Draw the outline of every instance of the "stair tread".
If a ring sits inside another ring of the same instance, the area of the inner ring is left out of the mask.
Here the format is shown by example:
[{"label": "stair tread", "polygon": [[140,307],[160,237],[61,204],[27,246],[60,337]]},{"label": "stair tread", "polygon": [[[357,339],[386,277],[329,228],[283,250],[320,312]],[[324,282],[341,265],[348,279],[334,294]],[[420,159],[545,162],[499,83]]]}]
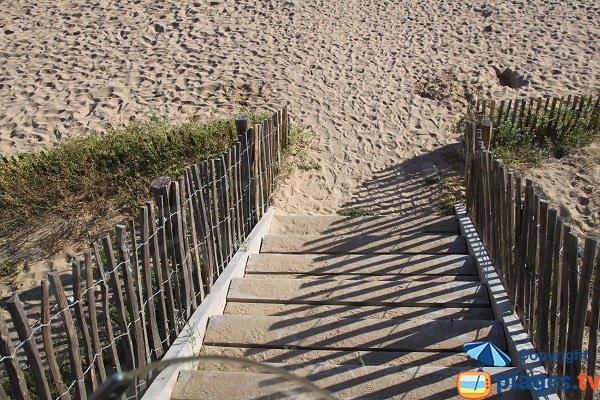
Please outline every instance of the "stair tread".
[{"label": "stair tread", "polygon": [[493,320],[494,318],[491,308],[470,308],[410,307],[368,306],[344,305],[316,305],[271,303],[259,303],[233,302],[229,301],[223,313],[230,314],[302,317],[321,317],[354,318],[399,319],[466,319]]},{"label": "stair tread", "polygon": [[266,235],[263,239],[261,247],[261,253],[302,253],[373,254],[467,254],[466,242],[463,236],[443,234],[413,234],[404,236],[396,235],[286,235]]},{"label": "stair tread", "polygon": [[299,274],[271,273],[248,273],[244,276],[254,279],[300,279],[323,280],[356,280],[379,281],[401,281],[438,283],[457,282],[479,282],[479,277],[474,275],[390,275],[392,274],[384,275],[348,274],[337,274],[315,275],[308,273]]},{"label": "stair tread", "polygon": [[411,320],[389,319],[322,318],[245,315],[226,314],[210,318],[205,338],[205,343],[211,345],[250,347],[262,346],[271,347],[281,347],[292,346],[296,348],[313,349],[415,351],[462,351],[463,343],[474,341],[489,341],[505,350],[506,344],[502,324],[495,321],[465,320],[437,320],[417,319]]},{"label": "stair tread", "polygon": [[437,306],[458,307],[462,306],[475,307],[490,307],[489,298],[486,286],[476,282],[449,282],[445,283],[405,281],[338,280],[334,279],[260,279],[246,277],[233,279],[227,297],[228,301],[245,302],[272,302],[296,304],[336,304],[381,305],[397,306],[404,305]]},{"label": "stair tread", "polygon": [[[369,351],[316,350],[309,350],[273,348],[230,347],[218,346],[203,346],[202,355],[220,355],[245,358],[260,362],[295,364],[305,364],[324,363],[335,365],[380,366],[384,365],[393,366],[408,366],[428,364],[434,366],[451,366],[478,367],[477,362],[464,353],[422,352],[403,352]],[[205,361],[198,368],[204,370],[216,369],[217,361]]]},{"label": "stair tread", "polygon": [[[441,367],[375,367],[335,366],[320,364],[298,367],[270,364],[283,368],[296,375],[307,379],[341,399],[435,399],[457,398],[456,377],[459,372],[472,371],[477,370],[473,368]],[[219,398],[252,399],[267,399],[298,398],[299,385],[272,373],[235,372],[223,371],[185,371],[180,373],[172,396],[172,400],[194,400]],[[492,377],[492,392],[491,399],[530,399],[529,392],[515,389],[497,394],[496,381],[516,370],[512,368],[484,368]],[[301,398],[316,399],[319,395],[303,392]]]},{"label": "stair tread", "polygon": [[291,273],[332,274],[364,274],[375,275],[418,274],[425,275],[429,274],[438,275],[477,275],[476,266],[474,257],[466,255],[431,255],[417,254],[413,255],[399,254],[390,255],[386,254],[269,254],[264,253],[250,255],[246,268],[246,273]]},{"label": "stair tread", "polygon": [[273,217],[270,228],[270,234],[300,235],[315,234],[334,234],[334,235],[359,233],[364,234],[371,234],[396,233],[408,234],[420,232],[427,233],[459,233],[458,221],[455,216],[445,216],[428,214],[416,215],[387,216],[365,216],[349,217],[338,215],[277,215]]}]

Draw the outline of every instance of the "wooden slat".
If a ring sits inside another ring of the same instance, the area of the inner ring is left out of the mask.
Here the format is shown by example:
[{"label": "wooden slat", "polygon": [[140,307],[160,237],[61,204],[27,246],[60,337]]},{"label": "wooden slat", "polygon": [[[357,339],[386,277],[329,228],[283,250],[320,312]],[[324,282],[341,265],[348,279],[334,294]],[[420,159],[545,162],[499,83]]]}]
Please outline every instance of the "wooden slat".
[{"label": "wooden slat", "polygon": [[193,200],[196,210],[196,214],[199,221],[199,234],[201,234],[201,240],[203,243],[203,250],[204,261],[202,266],[203,270],[203,279],[208,293],[210,293],[214,279],[214,273],[217,264],[216,257],[214,250],[214,239],[210,229],[209,220],[207,216],[208,211],[206,203],[205,188],[204,189],[205,182],[202,181],[202,174],[198,165],[194,165],[190,171],[192,178],[193,186],[194,190],[197,194]]},{"label": "wooden slat", "polygon": [[108,345],[103,347],[108,347],[112,363],[112,365],[116,372],[121,372],[121,364],[114,339],[111,313],[111,309],[109,301],[109,288],[106,282],[109,279],[104,270],[104,269],[98,243],[95,241],[93,244],[93,249],[97,267],[100,276],[99,285],[101,295],[102,311],[100,315],[103,315],[103,319]]},{"label": "wooden slat", "polygon": [[231,211],[232,207],[231,194],[231,182],[229,173],[230,171],[229,165],[230,165],[228,153],[223,153],[219,158],[217,162],[219,168],[222,181],[221,189],[223,226],[225,229],[226,234],[227,252],[227,263],[235,252],[235,238],[233,233],[234,221],[234,217]]},{"label": "wooden slat", "polygon": [[504,111],[505,104],[505,100],[501,100],[499,108],[497,115],[496,120],[494,123],[495,126],[499,126],[503,123],[502,119]]},{"label": "wooden slat", "polygon": [[50,391],[39,352],[36,338],[33,336],[23,304],[18,295],[15,295],[6,302],[6,306],[11,316],[13,324],[23,345],[23,348],[27,357],[27,362],[34,379],[34,384],[38,397],[42,399],[51,399]]},{"label": "wooden slat", "polygon": [[115,308],[120,331],[124,334],[125,348],[125,358],[128,368],[131,369],[135,368],[134,357],[134,348],[132,343],[132,339],[127,326],[127,321],[125,303],[122,290],[123,290],[115,256],[110,236],[105,235],[102,240],[104,251],[110,270],[111,270],[109,284],[111,288],[113,298],[116,303]]},{"label": "wooden slat", "polygon": [[49,283],[46,277],[41,282],[42,299],[41,306],[41,311],[42,333],[44,349],[45,354],[49,370],[56,389],[59,393],[61,400],[70,400],[71,398],[70,394],[63,382],[56,356],[51,329],[52,327],[50,317]]},{"label": "wooden slat", "polygon": [[537,98],[539,99],[536,99],[537,103],[534,116],[533,117],[531,125],[529,129],[533,132],[533,131],[537,130],[537,124],[539,120],[541,109],[542,102],[543,102],[541,98]]},{"label": "wooden slat", "polygon": [[237,239],[240,244],[245,236],[244,231],[244,225],[246,222],[243,204],[243,191],[241,171],[241,142],[239,140],[233,145],[232,152],[233,173],[235,196],[235,207],[237,226]]},{"label": "wooden slat", "polygon": [[534,311],[537,286],[536,288],[538,261],[538,244],[540,217],[540,195],[534,187],[532,201],[533,199],[530,228],[528,235],[527,264],[529,280],[529,287],[527,293],[526,303],[527,323],[526,327],[527,327],[530,337],[533,337],[534,325]]},{"label": "wooden slat", "polygon": [[[594,280],[592,289],[591,310],[589,322],[589,335],[588,352],[587,375],[593,378],[598,376],[597,360],[598,356],[598,336],[600,329],[600,256],[597,256],[594,271]],[[594,396],[592,388],[588,385],[585,395],[585,400],[592,400]]]},{"label": "wooden slat", "polygon": [[173,183],[170,178],[164,177],[165,180],[160,187],[160,192],[162,200],[161,205],[165,222],[163,227],[165,235],[166,241],[164,245],[166,249],[167,258],[164,264],[165,269],[170,281],[170,286],[172,290],[175,310],[176,310],[176,318],[184,317],[186,311],[185,302],[185,288],[183,288],[182,279],[181,263],[178,260],[178,255],[176,254],[175,237],[175,226],[177,217],[175,211],[170,189]]},{"label": "wooden slat", "polygon": [[56,301],[60,310],[64,310],[60,315],[66,335],[68,339],[68,350],[73,380],[75,381],[75,391],[78,399],[84,400],[87,399],[87,395],[82,367],[82,363],[77,335],[63,287],[58,274],[54,272],[48,273],[48,278],[52,287]]},{"label": "wooden slat", "polygon": [[524,98],[521,102],[521,107],[519,112],[518,125],[519,128],[522,129],[524,128],[523,124],[525,115],[525,110],[527,102]]},{"label": "wooden slat", "polygon": [[[539,350],[549,352],[550,350],[550,337],[549,332],[551,284],[553,269],[553,256],[554,236],[556,228],[558,213],[556,209],[552,208],[548,212],[547,223],[544,230],[545,231],[543,247],[543,255],[540,261],[540,273],[539,281],[540,289],[538,293],[536,313],[537,320],[536,325],[536,345]],[[548,208],[548,202],[542,202],[543,208]]]},{"label": "wooden slat", "polygon": [[210,318],[204,342],[216,345],[247,347],[266,347],[279,348],[292,346],[301,349],[375,350],[416,351],[462,351],[465,342],[476,341],[489,341],[506,351],[506,344],[501,322],[464,320],[457,321],[437,320],[358,319],[273,317],[269,316],[246,316],[229,314]]},{"label": "wooden slat", "polygon": [[[197,293],[199,293],[198,278],[195,272],[199,270],[199,259],[197,256],[197,246],[195,246],[195,240],[194,236],[190,234],[193,223],[193,215],[190,214],[191,208],[191,192],[188,190],[185,175],[182,175],[179,179],[179,193],[178,204],[181,223],[179,227],[178,238],[182,241],[184,252],[184,273],[187,274],[188,284],[188,299],[191,303],[191,307],[190,316],[198,307]],[[190,244],[190,237],[193,242]]]},{"label": "wooden slat", "polygon": [[4,363],[10,382],[14,394],[18,400],[30,400],[29,392],[23,372],[17,358],[18,357],[13,345],[7,325],[1,312],[0,314],[0,353],[4,358]]},{"label": "wooden slat", "polygon": [[507,184],[506,201],[505,208],[506,206],[507,240],[506,254],[507,260],[508,275],[507,279],[508,283],[506,287],[511,298],[510,300],[514,303],[514,284],[517,279],[514,266],[514,250],[516,234],[515,201],[515,179],[513,170],[509,169],[507,173]]},{"label": "wooden slat", "polygon": [[111,319],[111,309],[109,299],[109,289],[108,285],[104,282],[100,282],[100,286],[102,306],[102,312],[104,315],[106,338],[108,343],[105,347],[109,347],[109,353],[112,361],[112,365],[116,372],[119,373],[121,372],[121,364],[113,329]]},{"label": "wooden slat", "polygon": [[367,305],[408,306],[413,305],[433,307],[489,307],[489,300],[486,287],[476,282],[455,282],[441,283],[406,281],[339,280],[333,279],[268,279],[234,278],[232,282],[227,296],[228,301],[245,302],[269,302],[293,304],[312,304]]},{"label": "wooden slat", "polygon": [[503,117],[502,118],[502,122],[505,123],[510,115],[511,115],[512,105],[513,105],[513,101],[514,100],[510,99],[508,101],[506,110]]},{"label": "wooden slat", "polygon": [[[575,294],[570,291],[570,270],[576,269],[577,261],[577,237],[571,232],[572,226],[568,224],[564,224],[563,231],[563,240],[562,261],[561,278],[559,282],[560,294],[560,317],[558,335],[558,347],[557,351],[566,351],[568,322],[569,320],[569,308],[570,298]],[[557,363],[557,373],[563,376],[565,368],[564,362]]]},{"label": "wooden slat", "polygon": [[527,249],[529,236],[528,233],[531,222],[530,213],[532,200],[531,199],[533,191],[532,187],[533,183],[530,179],[526,179],[525,194],[522,206],[520,222],[521,227],[519,236],[517,254],[517,262],[519,274],[517,296],[517,310],[522,323],[526,323],[526,317],[525,308],[526,302],[526,294],[529,280],[527,270]]},{"label": "wooden slat", "polygon": [[550,270],[546,268],[547,266],[547,261],[545,257],[546,239],[547,235],[548,221],[549,201],[538,199],[538,221],[537,219],[538,233],[536,243],[538,250],[538,256],[536,259],[536,267],[534,275],[533,287],[535,288],[532,299],[531,316],[531,323],[533,336],[532,341],[536,347],[541,350],[546,347],[545,342],[539,341],[544,339],[540,336],[542,330],[547,332],[548,320],[540,321],[540,308],[548,309],[549,304],[546,302],[543,306],[541,303],[544,295],[543,293],[547,286],[542,285],[546,275],[549,275]]},{"label": "wooden slat", "polygon": [[244,237],[250,233],[250,226],[253,224],[255,216],[254,212],[255,196],[255,189],[252,175],[254,171],[252,162],[254,147],[252,140],[255,131],[252,128],[247,130],[245,135],[242,135],[239,155],[241,158],[240,173],[242,184],[242,193],[244,209]]},{"label": "wooden slat", "polygon": [[[206,256],[206,252],[203,252],[201,248],[203,240],[199,235],[201,221],[198,214],[198,209],[197,200],[199,193],[195,192],[193,178],[190,167],[186,167],[184,171],[184,178],[182,182],[184,185],[186,196],[186,200],[182,202],[182,208],[185,214],[189,214],[189,219],[188,223],[191,243],[187,245],[192,247],[186,251],[192,255],[192,260],[190,261],[191,277],[193,280],[193,290],[194,310],[196,309],[198,301],[202,302],[206,294],[202,266],[203,262],[207,262]],[[188,240],[183,241],[187,244]]]},{"label": "wooden slat", "polygon": [[85,316],[81,284],[81,270],[82,266],[81,262],[77,260],[72,260],[72,273],[73,295],[75,301],[74,308],[75,316],[80,333],[83,339],[87,364],[86,368],[89,367],[89,380],[92,390],[94,391],[98,388],[98,383],[94,366],[95,362],[94,357],[95,352],[93,351],[92,342],[87,322]]},{"label": "wooden slat", "polygon": [[180,187],[179,182],[175,181],[170,184],[169,200],[171,216],[172,244],[175,263],[174,269],[181,274],[180,281],[183,287],[181,288],[182,312],[187,321],[191,315],[192,302],[191,299],[193,297],[192,290],[192,281],[189,266],[189,259],[186,253],[184,235],[183,212],[181,206]]},{"label": "wooden slat", "polygon": [[[552,266],[552,277],[550,293],[551,293],[549,314],[550,312],[550,351],[554,352],[558,352],[558,340],[560,323],[559,314],[561,307],[560,298],[562,290],[561,289],[561,253],[563,242],[564,220],[560,217],[555,225],[554,236],[553,235],[554,240],[552,248],[553,255]],[[555,361],[549,361],[549,369],[553,370],[555,365]]]},{"label": "wooden slat", "polygon": [[522,234],[523,228],[523,216],[522,183],[522,176],[515,176],[515,183],[514,207],[515,219],[515,238],[513,256],[513,280],[509,284],[509,292],[513,301],[513,313],[521,303],[521,291],[523,275],[521,260],[521,249],[523,238]]},{"label": "wooden slat", "polygon": [[218,215],[216,228],[220,235],[221,239],[221,250],[223,258],[220,267],[220,273],[224,270],[229,260],[230,250],[230,244],[227,229],[226,208],[224,202],[224,183],[223,179],[224,171],[222,170],[221,159],[218,156],[211,161],[214,174],[215,186],[215,205]]},{"label": "wooden slat", "polygon": [[131,270],[130,257],[130,252],[128,248],[125,236],[126,235],[127,227],[123,225],[116,225],[116,241],[120,259],[120,263],[123,264],[122,270],[124,278],[127,310],[131,321],[133,335],[129,335],[133,340],[133,346],[135,357],[135,362],[136,368],[146,365],[146,358],[143,333],[141,318],[138,301],[134,284],[133,274]]},{"label": "wooden slat", "polygon": [[167,314],[168,328],[167,332],[169,339],[169,343],[175,340],[179,332],[179,327],[177,321],[178,315],[176,309],[176,290],[178,284],[173,285],[173,277],[176,276],[170,265],[167,237],[167,226],[166,219],[168,214],[168,208],[165,204],[165,197],[162,195],[158,195],[157,200],[159,225],[157,229],[159,230],[158,235],[158,246],[160,250],[160,262],[162,269],[161,273],[163,278],[161,282],[164,287]]},{"label": "wooden slat", "polygon": [[[164,266],[165,253],[162,246],[164,242],[163,231],[159,231],[156,222],[156,217],[153,203],[147,202],[146,207],[149,224],[149,237],[153,239],[151,241],[152,265],[153,269],[151,273],[155,276],[156,288],[158,295],[158,327],[163,349],[162,351],[165,352],[171,342],[169,324],[171,317],[172,298],[168,301],[167,287],[164,285],[169,283],[166,276],[163,274]],[[157,348],[153,348],[156,354],[161,350]],[[169,304],[169,308],[167,310],[167,304]]]},{"label": "wooden slat", "polygon": [[525,123],[525,127],[529,130],[531,129],[532,116],[533,112],[533,107],[534,99],[533,97],[529,99],[528,109],[527,114],[527,118]]},{"label": "wooden slat", "polygon": [[210,202],[209,213],[212,219],[211,232],[215,233],[218,259],[219,260],[216,273],[220,275],[226,263],[226,256],[224,240],[221,234],[221,225],[220,227],[221,217],[219,211],[219,206],[217,186],[217,178],[216,163],[214,159],[212,159],[207,166],[208,168],[207,172],[208,174],[210,186]]},{"label": "wooden slat", "polygon": [[517,121],[518,123],[517,117],[520,105],[520,99],[515,99],[511,117],[511,126],[515,126],[515,121]]},{"label": "wooden slat", "polygon": [[153,289],[152,280],[153,276],[151,268],[151,257],[149,233],[150,229],[150,225],[147,206],[140,206],[140,229],[141,251],[141,285],[139,288],[140,291],[145,291],[147,305],[144,311],[147,316],[146,320],[147,324],[145,327],[147,333],[149,346],[148,353],[149,358],[153,359],[157,359],[161,357],[163,353],[158,327],[157,307],[155,300],[155,293]]},{"label": "wooden slat", "polygon": [[92,249],[88,249],[84,251],[84,258],[86,277],[86,284],[87,288],[86,293],[91,329],[92,346],[95,357],[95,361],[99,374],[101,383],[107,380],[106,370],[104,364],[99,335],[99,331],[96,301],[96,287],[94,284],[94,279],[92,259]]},{"label": "wooden slat", "polygon": [[[137,289],[136,291],[137,297],[137,301],[140,306],[144,303],[144,296],[142,282],[142,274],[139,253],[140,247],[137,240],[137,232],[135,218],[131,216],[129,216],[127,225],[130,237],[131,257],[131,262],[133,274],[134,284]],[[142,326],[146,327],[146,316],[144,310],[140,309],[142,324]],[[148,341],[145,336],[145,342],[147,348]]]},{"label": "wooden slat", "polygon": [[[594,263],[598,253],[598,238],[587,237],[585,241],[584,253],[577,291],[574,312],[571,316],[573,323],[569,326],[573,328],[569,336],[569,341],[566,346],[573,351],[584,351],[583,342],[586,318],[589,301],[590,285],[594,268]],[[568,365],[568,374],[574,383],[577,377],[581,372],[582,360],[578,358]]]}]

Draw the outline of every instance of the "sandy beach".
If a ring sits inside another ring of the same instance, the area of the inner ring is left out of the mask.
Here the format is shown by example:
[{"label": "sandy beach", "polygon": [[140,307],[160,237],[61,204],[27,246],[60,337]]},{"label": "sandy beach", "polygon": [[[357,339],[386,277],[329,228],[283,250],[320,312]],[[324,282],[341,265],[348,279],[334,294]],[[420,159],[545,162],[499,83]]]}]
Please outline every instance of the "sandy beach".
[{"label": "sandy beach", "polygon": [[[369,207],[384,212],[406,212],[431,205],[431,193],[420,188],[414,166],[422,162],[443,162],[443,153],[461,139],[451,130],[471,97],[557,96],[571,94],[597,94],[600,87],[600,6],[595,1],[518,1],[504,2],[419,0],[415,1],[349,0],[241,1],[121,1],[13,0],[0,3],[0,153],[6,155],[37,149],[65,138],[158,113],[179,121],[194,116],[202,118],[228,114],[244,106],[273,110],[288,103],[295,122],[316,132],[310,151],[319,169],[295,172],[277,191],[274,204],[287,212],[332,213],[347,207]],[[598,229],[599,212],[591,188],[600,177],[599,164],[588,165],[589,155],[574,155],[569,163],[554,162],[533,172],[537,182],[590,233]],[[525,85],[516,89],[503,85],[497,75],[509,67],[523,78]],[[566,179],[572,187],[562,191]]]}]

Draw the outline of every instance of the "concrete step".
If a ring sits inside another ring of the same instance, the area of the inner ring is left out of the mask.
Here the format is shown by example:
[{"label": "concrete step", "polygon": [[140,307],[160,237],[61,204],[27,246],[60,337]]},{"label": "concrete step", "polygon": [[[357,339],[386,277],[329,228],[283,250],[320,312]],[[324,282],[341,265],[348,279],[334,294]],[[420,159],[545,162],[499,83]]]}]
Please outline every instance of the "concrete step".
[{"label": "concrete step", "polygon": [[254,279],[300,279],[323,280],[355,280],[378,281],[393,281],[437,283],[458,282],[479,282],[479,277],[474,275],[390,275],[374,275],[352,274],[332,274],[324,275],[302,274],[291,274],[247,273],[246,277]]},{"label": "concrete step", "polygon": [[489,307],[490,305],[486,286],[476,282],[451,282],[443,283],[431,282],[397,281],[344,280],[328,279],[255,279],[247,277],[233,279],[228,292],[227,300],[237,302],[248,302],[300,304],[322,304],[386,306],[466,307]]},{"label": "concrete step", "polygon": [[[270,364],[289,371],[297,376],[305,378],[341,399],[425,399],[438,400],[459,398],[456,384],[458,372],[473,371],[477,369],[449,367],[379,367],[333,366],[325,364],[292,367],[279,364]],[[223,371],[185,371],[180,373],[176,386],[171,398],[175,400],[232,399],[244,400],[249,399],[318,399],[322,396],[302,390],[300,384],[272,373],[235,372]],[[514,368],[485,368],[484,371],[490,373],[492,394],[488,399],[530,399],[529,392],[520,390],[507,390],[498,395],[496,382],[517,372]]]},{"label": "concrete step", "polygon": [[[277,349],[238,347],[204,346],[202,350],[202,355],[240,357],[260,362],[294,364],[307,364],[324,363],[334,365],[379,366],[415,366],[420,365],[477,367],[479,363],[463,353],[419,352],[358,351],[319,350]],[[227,367],[221,361],[202,361],[198,368],[200,370],[216,370],[220,367]],[[261,372],[255,370],[251,372]]]},{"label": "concrete step", "polygon": [[210,318],[204,344],[237,347],[254,347],[341,350],[361,350],[416,351],[450,351],[461,352],[464,343],[474,341],[490,341],[506,351],[506,344],[502,324],[494,321],[464,320],[408,320],[390,319],[318,318],[310,317],[306,318],[228,314]]},{"label": "concrete step", "polygon": [[273,303],[260,303],[228,302],[224,312],[226,314],[257,315],[297,317],[315,317],[319,318],[330,317],[342,318],[397,319],[454,319],[495,320],[491,308],[450,308],[428,307],[398,307],[376,306],[332,305],[305,305]]},{"label": "concrete step", "polygon": [[347,274],[376,275],[466,275],[477,276],[476,266],[474,257],[466,255],[440,255],[418,254],[411,255],[401,254],[264,254],[251,254],[247,262],[246,273],[280,274],[278,273],[293,274],[309,273],[315,275]]},{"label": "concrete step", "polygon": [[271,223],[270,234],[293,235],[336,235],[359,234],[367,235],[400,234],[404,235],[418,233],[442,233],[459,234],[458,222],[455,216],[423,215],[381,216],[347,217],[336,215],[275,215]]},{"label": "concrete step", "polygon": [[361,235],[347,236],[325,235],[268,235],[263,238],[261,253],[312,253],[321,254],[325,253],[344,254],[467,254],[466,240],[462,236],[442,234],[415,234],[406,236],[388,235]]}]

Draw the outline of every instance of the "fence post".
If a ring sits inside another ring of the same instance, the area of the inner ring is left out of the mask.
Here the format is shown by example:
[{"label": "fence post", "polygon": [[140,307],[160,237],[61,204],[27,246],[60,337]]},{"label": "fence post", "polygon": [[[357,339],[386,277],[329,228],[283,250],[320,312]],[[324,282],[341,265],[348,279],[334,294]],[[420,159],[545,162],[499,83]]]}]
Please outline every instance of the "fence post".
[{"label": "fence post", "polygon": [[[240,113],[235,115],[235,122],[237,134],[238,137],[246,133],[250,126],[250,118],[248,114],[246,113]],[[231,141],[234,142],[234,138],[232,133]]]},{"label": "fence post", "polygon": [[489,150],[492,136],[492,122],[489,118],[485,117],[481,120],[480,126],[481,125],[483,143],[484,143],[485,148]]}]

